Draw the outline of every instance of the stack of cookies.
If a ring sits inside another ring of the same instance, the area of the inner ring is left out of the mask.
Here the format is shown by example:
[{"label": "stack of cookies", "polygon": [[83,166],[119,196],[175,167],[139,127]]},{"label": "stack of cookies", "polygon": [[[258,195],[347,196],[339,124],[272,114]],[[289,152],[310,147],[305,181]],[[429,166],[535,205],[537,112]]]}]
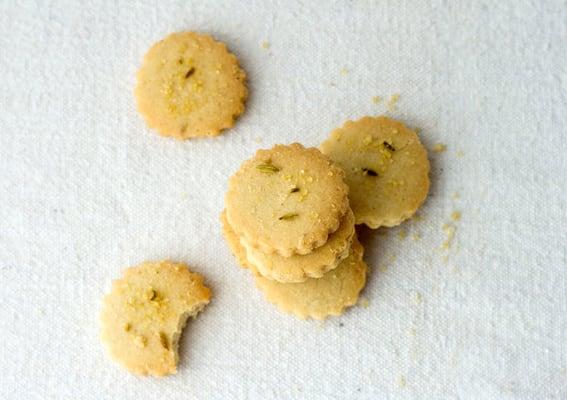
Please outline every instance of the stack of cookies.
[{"label": "stack of cookies", "polygon": [[355,219],[349,204],[348,191],[344,171],[318,150],[295,143],[290,145],[278,145],[268,150],[259,150],[254,157],[244,162],[238,171],[230,178],[228,191],[226,195],[226,209],[221,216],[225,237],[240,264],[254,273],[257,285],[264,293],[267,299],[285,311],[292,313],[301,318],[323,319],[331,315],[340,315],[346,307],[355,304],[366,279],[366,265],[362,259],[363,249],[357,240],[354,225]]}]

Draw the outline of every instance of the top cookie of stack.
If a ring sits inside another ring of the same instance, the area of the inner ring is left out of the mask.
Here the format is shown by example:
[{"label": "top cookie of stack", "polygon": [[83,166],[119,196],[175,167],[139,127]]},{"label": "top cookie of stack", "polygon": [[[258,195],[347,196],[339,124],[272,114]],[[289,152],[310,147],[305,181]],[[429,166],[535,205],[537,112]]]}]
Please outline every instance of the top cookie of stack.
[{"label": "top cookie of stack", "polygon": [[240,239],[246,246],[264,253],[290,257],[296,254],[304,255],[325,244],[330,234],[338,230],[346,213],[350,211],[348,199],[348,187],[344,181],[344,172],[316,148],[304,148],[301,144],[295,143],[290,145],[278,145],[268,150],[259,150],[252,159],[245,161],[239,170],[230,178],[228,191],[226,197],[226,218]]}]

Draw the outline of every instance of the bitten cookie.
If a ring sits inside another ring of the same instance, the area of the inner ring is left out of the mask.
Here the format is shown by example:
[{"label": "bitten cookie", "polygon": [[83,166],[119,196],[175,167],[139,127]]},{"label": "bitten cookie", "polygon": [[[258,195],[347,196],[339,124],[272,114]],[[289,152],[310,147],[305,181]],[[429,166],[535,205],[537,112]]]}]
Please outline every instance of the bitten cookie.
[{"label": "bitten cookie", "polygon": [[275,253],[268,255],[247,244],[244,239],[239,240],[245,249],[248,262],[256,267],[259,273],[266,278],[285,283],[296,282],[302,282],[310,278],[321,278],[324,274],[338,266],[341,261],[349,255],[350,247],[355,232],[354,225],[354,216],[351,209],[349,208],[342,220],[338,230],[331,234],[325,244],[315,249],[311,253],[304,255],[295,255],[288,257],[284,257]]},{"label": "bitten cookie", "polygon": [[203,136],[216,136],[222,130],[233,126],[235,120],[244,110],[248,91],[245,85],[246,74],[240,67],[236,57],[228,51],[224,44],[215,40],[209,36],[192,32],[179,32],[170,35],[153,45],[145,56],[141,67],[137,75],[137,85],[135,91],[138,108],[148,125],[164,136],[171,136],[181,139]]},{"label": "bitten cookie", "polygon": [[351,253],[338,267],[327,273],[320,279],[309,279],[301,283],[281,283],[258,276],[255,278],[257,286],[262,290],[267,300],[276,305],[283,311],[293,314],[302,319],[311,318],[322,320],[329,316],[342,314],[345,308],[356,304],[360,292],[365,285],[367,266],[363,259],[363,248],[355,236],[353,240]]},{"label": "bitten cookie", "polygon": [[247,243],[268,254],[276,252],[283,256],[289,257],[294,254],[306,254],[325,243],[329,235],[338,229],[341,219],[348,207],[348,187],[343,179],[345,173],[317,149],[304,147],[299,143],[288,145],[278,145],[268,150],[259,150],[252,159],[245,161],[237,172],[230,178],[228,191],[225,199],[227,220],[238,235],[245,239]]},{"label": "bitten cookie", "polygon": [[112,357],[127,369],[136,374],[161,376],[175,373],[178,360],[178,342],[181,332],[189,317],[195,317],[209,302],[211,295],[209,289],[203,285],[203,279],[201,275],[189,271],[185,265],[164,261],[156,263],[146,263],[125,270],[123,278],[113,282],[111,293],[105,296],[101,314],[101,338]]},{"label": "bitten cookie", "polygon": [[365,117],[357,121],[347,121],[344,126],[333,131],[329,139],[320,146],[321,150],[345,170],[349,191],[350,205],[355,215],[357,224],[365,224],[373,229],[382,226],[395,226],[413,215],[426,198],[430,184],[428,175],[430,168],[426,150],[415,133],[400,122],[384,117]]}]

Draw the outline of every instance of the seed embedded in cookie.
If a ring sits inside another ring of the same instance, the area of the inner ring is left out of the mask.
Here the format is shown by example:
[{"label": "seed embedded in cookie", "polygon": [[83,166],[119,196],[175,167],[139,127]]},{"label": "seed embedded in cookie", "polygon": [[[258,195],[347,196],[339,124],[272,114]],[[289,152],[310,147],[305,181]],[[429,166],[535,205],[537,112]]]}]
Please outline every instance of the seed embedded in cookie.
[{"label": "seed embedded in cookie", "polygon": [[104,299],[101,315],[101,338],[113,358],[131,372],[142,375],[161,376],[176,373],[178,358],[178,343],[181,332],[189,317],[194,317],[209,303],[211,295],[209,289],[203,285],[203,276],[190,272],[184,264],[163,261],[155,263],[146,263],[127,269],[122,279],[113,282],[111,292]]},{"label": "seed embedded in cookie", "polygon": [[365,117],[357,121],[347,121],[344,126],[333,131],[328,139],[319,148],[344,169],[349,187],[350,204],[355,215],[357,224],[365,224],[371,228],[377,228],[381,226],[395,226],[413,215],[426,198],[429,190],[429,175],[430,166],[425,148],[420,142],[417,134],[400,122],[386,117]]},{"label": "seed embedded in cookie", "polygon": [[295,143],[290,145],[277,145],[268,150],[259,150],[254,157],[244,162],[238,171],[230,178],[228,191],[225,199],[227,220],[238,235],[252,246],[267,254],[276,253],[286,257],[296,254],[307,254],[325,243],[330,235],[338,229],[340,222],[348,207],[348,187],[344,181],[344,172],[316,148],[304,148],[301,144]]},{"label": "seed embedded in cookie", "polygon": [[137,85],[135,91],[138,108],[148,125],[164,136],[170,136],[180,139],[186,139],[194,137],[218,135],[222,130],[233,126],[235,121],[244,110],[248,93],[245,82],[246,74],[239,65],[236,57],[228,51],[225,44],[215,40],[210,36],[193,32],[179,32],[170,35],[153,45],[145,56],[141,67],[137,75]]}]

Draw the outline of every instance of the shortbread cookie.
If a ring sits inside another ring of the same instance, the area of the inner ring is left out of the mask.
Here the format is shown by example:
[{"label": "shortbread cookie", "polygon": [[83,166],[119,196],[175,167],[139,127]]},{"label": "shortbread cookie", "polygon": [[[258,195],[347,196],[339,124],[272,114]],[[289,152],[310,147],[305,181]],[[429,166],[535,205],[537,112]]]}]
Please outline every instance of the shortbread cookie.
[{"label": "shortbread cookie", "polygon": [[296,282],[302,282],[310,278],[321,278],[324,274],[338,266],[341,261],[349,255],[351,242],[355,232],[354,227],[354,216],[351,209],[349,208],[342,220],[338,230],[329,236],[328,241],[323,245],[315,249],[311,253],[304,255],[294,255],[290,257],[284,257],[274,253],[268,255],[248,245],[246,241],[241,238],[241,243],[246,250],[246,254],[248,262],[256,267],[260,274],[269,279],[285,283]]},{"label": "shortbread cookie", "polygon": [[170,35],[152,46],[144,58],[142,66],[137,75],[137,84],[135,92],[138,108],[149,126],[155,129],[163,136],[171,136],[181,139],[203,136],[216,136],[222,130],[233,126],[235,120],[244,110],[248,91],[245,85],[246,74],[239,66],[237,58],[229,52],[224,44],[215,40],[209,36],[192,32],[178,32]]},{"label": "shortbread cookie", "polygon": [[344,172],[316,148],[304,148],[301,144],[295,143],[290,145],[278,145],[268,150],[259,150],[252,159],[245,161],[239,170],[229,179],[229,188],[225,200],[228,221],[237,234],[245,239],[247,243],[268,254],[276,252],[283,256],[290,256],[294,254],[306,254],[325,243],[329,235],[338,229],[341,219],[348,207],[348,187],[344,181]]},{"label": "shortbread cookie", "polygon": [[184,264],[178,264],[167,261],[155,263],[146,263],[127,269],[122,279],[113,282],[111,293],[105,297],[101,314],[101,337],[111,356],[126,368],[136,374],[161,376],[175,373],[178,360],[178,340],[188,318],[196,316],[210,300],[210,290],[203,285],[202,275],[190,272]]},{"label": "shortbread cookie", "polygon": [[328,155],[345,170],[349,191],[350,204],[355,215],[357,224],[365,224],[372,228],[383,226],[395,226],[413,215],[426,198],[429,188],[429,173],[430,167],[426,150],[415,133],[400,122],[384,117],[365,117],[357,121],[347,121],[344,126],[333,131],[329,139],[320,146],[322,152]]},{"label": "shortbread cookie", "polygon": [[248,269],[255,275],[259,275],[259,273],[254,265],[247,261],[246,249],[241,245],[240,240],[238,236],[234,231],[228,222],[226,216],[226,212],[224,209],[220,217],[223,228],[223,234],[233,254],[242,268]]},{"label": "shortbread cookie", "polygon": [[367,266],[363,259],[363,248],[356,238],[353,239],[351,254],[336,268],[329,272],[319,279],[310,279],[301,283],[281,283],[261,277],[256,277],[256,284],[263,292],[268,301],[278,306],[282,311],[291,313],[302,319],[309,317],[320,320],[332,315],[338,316],[343,313],[345,308],[356,304],[360,292],[365,285]]}]

